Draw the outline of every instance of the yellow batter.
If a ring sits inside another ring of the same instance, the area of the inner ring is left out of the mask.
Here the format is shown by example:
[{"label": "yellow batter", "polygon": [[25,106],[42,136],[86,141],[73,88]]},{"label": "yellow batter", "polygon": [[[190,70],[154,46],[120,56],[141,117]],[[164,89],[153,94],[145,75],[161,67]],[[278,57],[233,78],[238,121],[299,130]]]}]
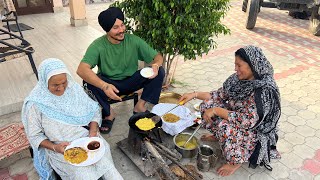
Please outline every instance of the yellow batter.
[{"label": "yellow batter", "polygon": [[141,118],[143,119],[139,119],[135,124],[140,130],[144,130],[145,131],[153,129],[155,127],[155,123],[153,122],[151,118]]},{"label": "yellow batter", "polygon": [[[184,148],[187,149],[193,149],[197,147],[197,145],[189,141],[185,146]],[[180,147],[182,147],[184,145],[185,141],[181,141],[176,143],[178,144],[177,145]]]}]

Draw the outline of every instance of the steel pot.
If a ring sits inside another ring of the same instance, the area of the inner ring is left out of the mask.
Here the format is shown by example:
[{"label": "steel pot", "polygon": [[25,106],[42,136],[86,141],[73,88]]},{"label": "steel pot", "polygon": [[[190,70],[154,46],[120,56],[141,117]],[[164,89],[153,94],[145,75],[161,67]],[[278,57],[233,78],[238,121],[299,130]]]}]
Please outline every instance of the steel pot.
[{"label": "steel pot", "polygon": [[191,137],[193,138],[189,141],[193,144],[195,144],[195,148],[189,149],[184,148],[179,146],[178,145],[179,142],[186,142],[191,135],[191,133],[181,133],[174,136],[173,141],[175,145],[176,150],[181,153],[182,157],[185,158],[192,158],[196,156],[198,152],[199,141],[198,140],[196,137]]}]

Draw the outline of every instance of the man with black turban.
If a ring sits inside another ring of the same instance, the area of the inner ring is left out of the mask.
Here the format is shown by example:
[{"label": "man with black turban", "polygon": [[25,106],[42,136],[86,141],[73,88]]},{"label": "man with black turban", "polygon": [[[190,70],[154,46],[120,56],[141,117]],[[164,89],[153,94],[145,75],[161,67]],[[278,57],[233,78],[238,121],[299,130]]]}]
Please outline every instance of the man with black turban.
[{"label": "man with black turban", "polygon": [[[101,36],[91,43],[86,52],[78,68],[77,73],[84,81],[87,85],[87,87],[95,96],[102,108],[102,126],[99,130],[103,133],[109,133],[111,129],[115,115],[108,102],[109,97],[110,99],[122,101],[120,95],[131,93],[143,88],[143,92],[140,99],[133,109],[133,113],[142,112],[147,111],[145,107],[146,102],[154,104],[158,103],[164,76],[164,70],[161,66],[163,61],[163,57],[143,40],[135,35],[125,33],[126,28],[124,24],[124,16],[122,11],[116,7],[111,7],[106,10],[101,12],[98,17],[99,25],[106,31],[106,35]],[[140,60],[151,64],[153,75],[148,78],[143,77],[138,69],[138,60]],[[98,65],[98,72],[96,75],[91,69]]]}]

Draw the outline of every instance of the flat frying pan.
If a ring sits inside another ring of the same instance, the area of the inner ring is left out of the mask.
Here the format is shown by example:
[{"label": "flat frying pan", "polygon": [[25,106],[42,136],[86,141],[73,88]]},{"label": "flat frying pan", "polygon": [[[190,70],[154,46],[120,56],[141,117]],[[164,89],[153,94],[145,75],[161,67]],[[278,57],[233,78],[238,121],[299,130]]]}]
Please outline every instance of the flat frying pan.
[{"label": "flat frying pan", "polygon": [[135,124],[137,121],[143,118],[151,118],[158,115],[156,115],[156,114],[148,112],[143,112],[145,113],[138,113],[132,116],[129,120],[129,125],[132,129],[138,133],[142,134],[146,134],[153,130],[153,129],[158,128],[162,126],[162,121],[160,117],[159,116],[160,120],[155,124],[155,128],[152,129],[147,131],[142,130],[138,128]]}]

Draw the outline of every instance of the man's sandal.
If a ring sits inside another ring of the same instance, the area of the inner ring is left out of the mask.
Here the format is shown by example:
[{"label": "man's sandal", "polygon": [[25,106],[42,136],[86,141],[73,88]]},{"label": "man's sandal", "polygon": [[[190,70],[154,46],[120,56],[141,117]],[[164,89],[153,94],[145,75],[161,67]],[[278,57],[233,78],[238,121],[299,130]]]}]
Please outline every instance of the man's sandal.
[{"label": "man's sandal", "polygon": [[111,131],[115,118],[112,120],[107,120],[109,119],[103,120],[102,119],[102,123],[100,129],[99,127],[100,133],[105,134],[111,133],[109,132]]},{"label": "man's sandal", "polygon": [[137,112],[133,111],[133,113],[134,115],[138,113],[151,113],[149,112],[151,111],[147,110],[144,112]]}]

